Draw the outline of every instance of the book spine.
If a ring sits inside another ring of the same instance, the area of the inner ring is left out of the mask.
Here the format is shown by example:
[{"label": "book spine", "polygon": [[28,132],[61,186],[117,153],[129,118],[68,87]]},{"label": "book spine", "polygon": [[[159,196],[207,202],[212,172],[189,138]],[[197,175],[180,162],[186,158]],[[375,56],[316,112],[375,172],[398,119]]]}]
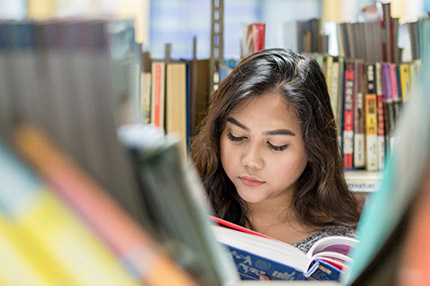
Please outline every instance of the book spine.
[{"label": "book spine", "polygon": [[152,62],[152,86],[151,109],[151,121],[156,127],[164,128],[165,91],[165,62]]},{"label": "book spine", "polygon": [[337,134],[339,146],[343,146],[343,138],[342,134],[343,130],[343,110],[344,96],[343,98],[344,92],[344,75],[345,65],[344,58],[339,56],[338,61],[339,62],[338,81],[337,98],[336,113],[335,118],[336,122]]},{"label": "book spine", "polygon": [[410,81],[410,73],[409,64],[401,64],[400,67],[400,84],[402,92],[402,101],[404,102],[408,100],[409,99]]},{"label": "book spine", "polygon": [[344,168],[353,168],[353,160],[354,126],[354,108],[353,110],[354,102],[354,64],[350,62],[346,64],[344,83],[344,105],[343,116],[344,120],[343,133],[343,148]]},{"label": "book spine", "polygon": [[381,63],[376,63],[375,66],[376,91],[377,99],[377,110],[378,142],[377,149],[378,159],[378,169],[383,171],[385,163],[385,141],[384,116],[385,118],[384,109],[384,102],[383,104],[384,99],[382,81],[382,76]]},{"label": "book spine", "polygon": [[171,133],[175,132],[180,135],[180,141],[179,143],[181,152],[185,156],[187,153],[187,90],[186,82],[187,84],[186,63],[181,62],[179,63],[167,63],[166,68],[166,133]]},{"label": "book spine", "polygon": [[143,114],[143,124],[149,124],[151,120],[151,74],[148,72],[142,72],[141,75],[141,110]]},{"label": "book spine", "polygon": [[355,168],[365,168],[365,137],[364,122],[365,118],[363,98],[363,61],[355,61],[354,94],[355,95],[354,102],[354,152],[353,150],[354,158],[353,162]]},{"label": "book spine", "polygon": [[368,64],[366,70],[366,102],[365,106],[366,110],[365,112],[366,116],[366,169],[369,171],[376,171],[378,168],[378,156],[377,131],[377,99],[375,87],[375,66],[372,64]]},{"label": "book spine", "polygon": [[392,92],[391,94],[393,101],[393,111],[394,126],[396,125],[398,117],[399,117],[400,109],[399,104],[401,100],[401,98],[399,98],[399,88],[398,84],[397,67],[395,64],[390,64],[391,87]]},{"label": "book spine", "polygon": [[323,71],[325,75],[326,82],[327,88],[329,92],[330,98],[332,97],[331,90],[332,92],[332,86],[333,68],[333,57],[331,56],[326,56],[324,61],[323,64]]},{"label": "book spine", "polygon": [[391,79],[391,70],[390,64],[386,63],[382,63],[382,72],[384,100],[384,111],[385,119],[384,123],[385,129],[385,138],[386,150],[391,151],[392,143],[392,131],[394,128],[395,121],[394,120],[394,112],[392,92]]},{"label": "book spine", "polygon": [[337,110],[338,106],[337,101],[338,101],[338,97],[339,83],[338,85],[339,77],[339,62],[335,61],[336,62],[333,62],[332,70],[331,83],[331,89],[330,98],[331,104],[335,119],[336,123],[338,120],[338,114]]}]

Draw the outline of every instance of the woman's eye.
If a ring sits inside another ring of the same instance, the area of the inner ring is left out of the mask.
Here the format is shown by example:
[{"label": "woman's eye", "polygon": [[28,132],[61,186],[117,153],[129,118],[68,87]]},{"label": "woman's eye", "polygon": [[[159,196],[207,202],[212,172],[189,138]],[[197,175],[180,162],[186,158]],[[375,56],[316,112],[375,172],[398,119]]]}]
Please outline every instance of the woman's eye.
[{"label": "woman's eye", "polygon": [[227,132],[227,136],[231,141],[235,142],[239,142],[247,138],[245,137],[238,137],[234,136],[229,132],[228,134]]},{"label": "woman's eye", "polygon": [[280,146],[274,145],[269,142],[267,142],[268,147],[273,150],[276,151],[281,151],[285,150],[288,146],[288,144],[287,144]]}]

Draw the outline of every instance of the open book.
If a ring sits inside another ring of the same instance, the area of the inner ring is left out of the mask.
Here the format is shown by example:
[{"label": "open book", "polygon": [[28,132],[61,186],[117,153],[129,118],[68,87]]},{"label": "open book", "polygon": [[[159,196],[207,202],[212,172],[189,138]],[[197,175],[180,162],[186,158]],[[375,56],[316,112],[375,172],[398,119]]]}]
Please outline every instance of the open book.
[{"label": "open book", "polygon": [[261,275],[266,275],[272,280],[339,280],[341,273],[351,261],[351,259],[348,254],[351,249],[357,245],[358,240],[353,238],[340,236],[331,236],[323,238],[317,241],[306,254],[294,246],[234,224],[215,217],[210,217],[216,224],[213,225],[213,229],[216,239],[227,247],[236,265],[238,271],[242,280],[258,280]]}]

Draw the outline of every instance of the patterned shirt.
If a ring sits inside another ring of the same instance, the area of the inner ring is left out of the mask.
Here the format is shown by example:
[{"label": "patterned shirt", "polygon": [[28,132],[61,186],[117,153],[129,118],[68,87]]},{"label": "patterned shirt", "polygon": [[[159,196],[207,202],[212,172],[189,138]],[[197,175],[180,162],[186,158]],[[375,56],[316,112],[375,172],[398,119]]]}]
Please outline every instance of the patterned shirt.
[{"label": "patterned shirt", "polygon": [[320,239],[329,236],[344,236],[356,238],[354,228],[350,227],[343,226],[337,225],[331,225],[325,227],[321,230],[299,242],[293,245],[298,248],[304,252],[307,253],[314,243]]}]

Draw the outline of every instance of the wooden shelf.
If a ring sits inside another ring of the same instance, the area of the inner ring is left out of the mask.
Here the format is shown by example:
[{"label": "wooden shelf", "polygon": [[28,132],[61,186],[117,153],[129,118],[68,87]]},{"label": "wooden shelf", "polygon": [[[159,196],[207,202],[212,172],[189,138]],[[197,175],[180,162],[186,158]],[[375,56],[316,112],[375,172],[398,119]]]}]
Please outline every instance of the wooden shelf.
[{"label": "wooden shelf", "polygon": [[363,170],[349,170],[345,172],[345,176],[349,189],[354,192],[373,192],[377,190],[380,182],[383,176],[382,172],[371,172]]}]

